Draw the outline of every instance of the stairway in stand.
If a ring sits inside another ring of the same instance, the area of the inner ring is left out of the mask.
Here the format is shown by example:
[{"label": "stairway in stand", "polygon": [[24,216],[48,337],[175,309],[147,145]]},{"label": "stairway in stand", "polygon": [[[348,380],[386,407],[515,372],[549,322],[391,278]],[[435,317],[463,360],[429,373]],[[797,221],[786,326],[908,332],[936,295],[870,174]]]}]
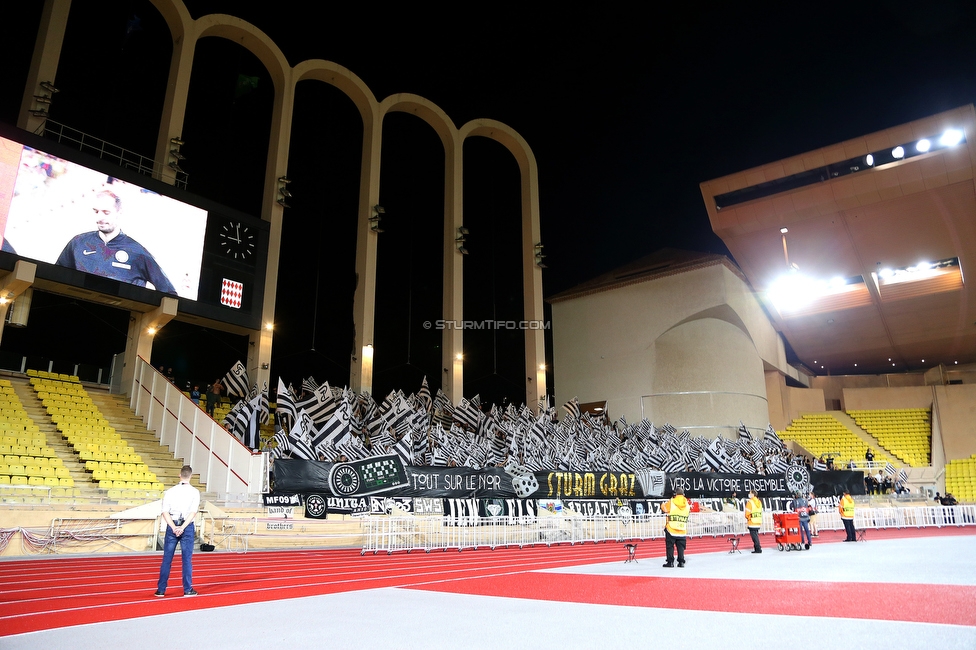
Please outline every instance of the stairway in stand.
[{"label": "stairway in stand", "polygon": [[83,462],[64,439],[35,392],[23,376],[9,376],[10,381],[15,393],[20,400],[26,412],[33,422],[45,436],[47,446],[53,448],[74,481],[74,487],[77,492],[75,500],[86,502],[108,502],[105,492],[99,489],[91,480],[91,473],[86,470]]},{"label": "stairway in stand", "polygon": [[[129,407],[127,396],[110,394],[106,392],[88,391],[92,401],[121,436],[156,474],[158,481],[168,488],[179,482],[179,472],[184,463],[181,459],[175,458],[169,448],[160,444],[154,433],[148,430],[140,417]],[[194,473],[190,483],[203,492],[205,487],[200,484],[198,473]]]}]

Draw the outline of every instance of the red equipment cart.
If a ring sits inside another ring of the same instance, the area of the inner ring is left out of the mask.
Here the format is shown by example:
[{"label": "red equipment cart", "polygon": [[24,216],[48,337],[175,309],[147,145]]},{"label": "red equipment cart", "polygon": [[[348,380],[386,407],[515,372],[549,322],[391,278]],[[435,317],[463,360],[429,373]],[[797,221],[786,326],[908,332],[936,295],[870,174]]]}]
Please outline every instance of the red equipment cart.
[{"label": "red equipment cart", "polygon": [[778,549],[781,551],[801,550],[801,543],[799,517],[798,513],[788,512],[786,513],[774,513],[774,534]]}]

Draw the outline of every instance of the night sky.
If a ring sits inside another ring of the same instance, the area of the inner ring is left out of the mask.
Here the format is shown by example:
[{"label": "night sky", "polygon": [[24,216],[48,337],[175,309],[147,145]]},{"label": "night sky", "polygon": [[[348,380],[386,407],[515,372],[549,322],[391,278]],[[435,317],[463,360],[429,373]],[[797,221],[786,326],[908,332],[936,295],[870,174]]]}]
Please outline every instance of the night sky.
[{"label": "night sky", "polygon": [[[441,106],[458,126],[480,116],[505,122],[526,138],[538,161],[547,297],[665,246],[728,254],[710,228],[698,187],[700,182],[976,101],[976,3],[925,2],[778,4],[667,9],[521,7],[516,11],[482,4],[468,13],[453,7],[448,18],[407,5],[390,11],[373,5],[345,7],[326,18],[311,10],[318,2],[187,1],[192,16],[227,12],[257,25],[276,41],[292,65],[311,57],[335,61],[361,77],[379,100],[397,91],[418,94]],[[272,373],[297,384],[306,374],[344,385],[352,352],[355,230],[362,125],[351,102],[328,85],[304,81],[298,88],[288,171],[294,196],[285,212]],[[425,374],[435,389],[440,383],[440,335],[421,324],[441,317],[443,152],[433,130],[412,116],[393,113],[385,120],[380,203],[387,209],[379,244],[374,379],[375,395],[397,387],[413,392]],[[139,152],[153,154],[172,41],[158,12],[145,0],[73,0],[51,118]],[[190,191],[258,216],[273,94],[270,78],[253,55],[227,41],[207,38],[198,45],[183,137]],[[465,145],[465,224],[471,231],[465,263],[465,318],[521,319],[522,314],[518,172],[514,160],[494,142],[476,138]],[[46,355],[100,365],[123,348],[127,313],[50,296],[39,299],[28,329],[4,332],[0,355]],[[465,336],[465,395],[523,400],[523,341],[520,334],[479,332]],[[245,354],[245,339],[173,322],[157,336],[152,363],[174,365],[180,378],[208,382]],[[0,121],[15,123],[40,13],[39,0],[6,7],[0,78]],[[241,92],[240,78],[257,78],[256,86]],[[67,333],[62,319],[77,323]]]}]

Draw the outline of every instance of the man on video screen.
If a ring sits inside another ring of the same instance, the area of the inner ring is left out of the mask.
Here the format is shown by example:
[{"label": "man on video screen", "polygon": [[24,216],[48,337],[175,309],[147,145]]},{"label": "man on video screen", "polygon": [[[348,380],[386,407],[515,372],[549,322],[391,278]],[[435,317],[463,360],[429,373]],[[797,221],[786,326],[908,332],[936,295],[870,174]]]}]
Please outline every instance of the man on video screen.
[{"label": "man on video screen", "polygon": [[70,239],[55,264],[171,294],[177,294],[176,290],[151,254],[139,243],[121,231],[120,222],[122,202],[118,196],[106,188],[95,195],[94,209],[97,230],[80,234]]}]

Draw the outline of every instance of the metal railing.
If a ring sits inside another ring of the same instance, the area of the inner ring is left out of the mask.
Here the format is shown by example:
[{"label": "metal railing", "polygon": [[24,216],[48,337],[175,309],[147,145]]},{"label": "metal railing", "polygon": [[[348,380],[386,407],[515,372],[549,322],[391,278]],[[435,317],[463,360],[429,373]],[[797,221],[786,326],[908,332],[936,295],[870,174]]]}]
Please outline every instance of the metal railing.
[{"label": "metal railing", "polygon": [[[362,521],[364,539],[362,552],[430,551],[440,549],[469,549],[556,544],[657,539],[664,537],[665,515],[583,516],[557,516],[493,517],[364,517]],[[858,508],[855,513],[855,529],[913,528],[976,525],[976,505],[945,507]],[[688,537],[711,537],[744,535],[748,532],[742,512],[692,513],[688,523]],[[817,530],[843,530],[843,525],[838,512],[819,512],[816,522]],[[761,532],[773,533],[773,513],[766,511]]]},{"label": "metal railing", "polygon": [[174,176],[176,187],[186,189],[189,175],[183,171],[176,171],[167,166],[152,159],[55,121],[47,118],[39,130],[44,137],[77,149],[82,152],[114,163],[125,169],[133,170],[140,174],[161,180],[164,173]]},{"label": "metal railing", "polygon": [[141,357],[137,357],[133,380],[129,390],[130,407],[144,422],[150,431],[179,458],[191,465],[208,492],[239,494],[260,494],[268,491],[268,453],[255,453],[219,424]]}]

